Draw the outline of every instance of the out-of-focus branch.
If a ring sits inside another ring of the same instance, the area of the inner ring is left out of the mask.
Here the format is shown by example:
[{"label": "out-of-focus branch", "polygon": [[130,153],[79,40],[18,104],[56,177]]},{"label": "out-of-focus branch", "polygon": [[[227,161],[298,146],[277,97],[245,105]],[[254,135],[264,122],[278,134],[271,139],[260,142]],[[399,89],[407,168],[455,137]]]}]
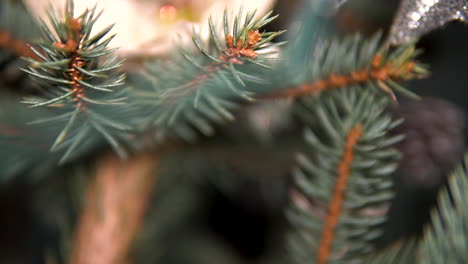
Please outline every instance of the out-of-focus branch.
[{"label": "out-of-focus branch", "polygon": [[9,32],[0,30],[0,47],[8,50],[14,53],[15,55],[24,57],[28,57],[37,60],[41,60],[39,56],[34,53],[31,49],[28,43],[18,39],[15,39]]},{"label": "out-of-focus branch", "polygon": [[351,72],[347,74],[336,74],[332,73],[327,77],[323,79],[320,79],[312,83],[306,83],[280,91],[263,96],[262,98],[267,99],[294,98],[310,95],[317,95],[323,91],[347,87],[357,84],[361,84],[368,83],[372,81],[377,81],[380,89],[389,94],[395,102],[396,98],[393,92],[384,82],[391,80],[400,80],[404,79],[414,71],[416,65],[414,61],[410,61],[397,67],[391,63],[383,64],[381,55],[375,55],[371,62],[371,65],[366,66],[364,69]]},{"label": "out-of-focus branch", "polygon": [[87,188],[84,206],[77,227],[70,259],[70,264],[119,264],[128,263],[128,256],[133,240],[141,227],[148,204],[149,199],[155,184],[155,176],[159,167],[159,154],[145,153],[126,160],[121,160],[115,155],[105,156],[98,164],[95,179],[90,182]]},{"label": "out-of-focus branch", "polygon": [[338,166],[336,182],[331,200],[328,206],[328,211],[325,220],[322,234],[318,248],[317,257],[317,264],[327,264],[331,253],[331,248],[335,235],[335,229],[338,224],[338,220],[341,214],[343,202],[344,202],[344,192],[347,186],[347,181],[351,173],[351,163],[354,158],[354,151],[353,149],[362,134],[363,125],[355,125],[350,131],[347,136],[343,157]]}]

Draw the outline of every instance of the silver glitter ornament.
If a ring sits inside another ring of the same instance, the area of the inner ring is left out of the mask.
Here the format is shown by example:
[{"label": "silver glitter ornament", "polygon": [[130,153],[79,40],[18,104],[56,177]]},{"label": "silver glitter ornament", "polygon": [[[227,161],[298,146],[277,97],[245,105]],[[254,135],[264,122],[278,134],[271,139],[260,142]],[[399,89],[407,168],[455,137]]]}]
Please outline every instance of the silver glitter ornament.
[{"label": "silver glitter ornament", "polygon": [[446,24],[447,23],[454,20],[467,21],[468,17],[468,0],[402,0],[391,30],[390,39],[389,39],[392,44],[401,44],[412,40],[418,38],[427,33]]}]

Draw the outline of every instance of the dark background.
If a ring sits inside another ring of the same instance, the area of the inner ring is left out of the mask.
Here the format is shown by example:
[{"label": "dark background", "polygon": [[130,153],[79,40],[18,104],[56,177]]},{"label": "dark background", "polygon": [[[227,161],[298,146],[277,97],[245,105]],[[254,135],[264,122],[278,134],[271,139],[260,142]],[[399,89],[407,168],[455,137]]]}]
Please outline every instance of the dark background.
[{"label": "dark background", "polygon": [[[135,257],[139,263],[243,263],[283,263],[284,249],[283,243],[287,226],[283,213],[288,201],[288,190],[293,144],[284,139],[284,135],[296,135],[293,121],[287,122],[291,127],[281,128],[271,136],[269,144],[260,143],[257,151],[250,151],[247,136],[252,133],[241,117],[239,124],[221,131],[216,138],[207,140],[211,150],[201,152],[196,149],[176,154],[169,160],[167,169],[160,188],[155,197],[155,206],[149,214],[145,230],[138,242]],[[66,206],[73,200],[64,186],[69,186],[74,176],[64,170],[62,180],[30,183],[20,177],[12,183],[0,187],[0,263],[15,264],[45,263],[46,251],[59,252],[59,256],[66,256],[66,243],[60,234],[63,230],[53,216],[64,214],[72,220],[76,213]],[[468,106],[466,102],[468,74],[465,65],[468,58],[468,26],[461,23],[455,22],[422,38],[418,45],[424,50],[421,60],[429,65],[432,73],[429,78],[408,84],[420,95],[442,99],[450,103],[422,102],[418,105],[407,108],[410,113],[396,111],[396,114],[404,116],[412,114],[413,125],[408,128],[417,131],[433,131],[421,141],[448,136],[433,129],[435,120],[443,122],[439,126],[447,126],[462,130],[463,117],[444,123],[447,118],[467,110]],[[452,163],[441,165],[437,158],[437,153],[430,153],[432,160],[440,170],[429,178],[418,179],[418,173],[410,168],[398,174],[400,192],[391,214],[392,223],[387,226],[386,237],[378,243],[382,246],[419,231],[428,216],[424,213],[433,204],[436,191],[443,183]],[[343,32],[359,31],[369,35],[381,28],[388,29],[398,4],[396,0],[350,0],[341,10],[337,24]],[[281,17],[272,25],[272,29],[284,29],[300,4],[298,0],[279,0],[274,11]],[[463,149],[464,141],[451,141],[454,154]],[[3,81],[12,77],[5,66],[0,65]],[[281,149],[271,147],[271,141],[285,147]],[[420,113],[429,113],[428,119],[418,118]],[[166,191],[177,183],[177,192]],[[451,159],[455,164],[460,157],[458,153]],[[417,153],[405,156],[409,161]],[[432,180],[433,184],[427,185],[427,180]],[[162,220],[159,212],[165,212]],[[244,116],[250,115],[247,109]],[[466,133],[459,136],[465,139]],[[448,113],[443,116],[436,113]],[[227,142],[220,146],[219,142]]]}]

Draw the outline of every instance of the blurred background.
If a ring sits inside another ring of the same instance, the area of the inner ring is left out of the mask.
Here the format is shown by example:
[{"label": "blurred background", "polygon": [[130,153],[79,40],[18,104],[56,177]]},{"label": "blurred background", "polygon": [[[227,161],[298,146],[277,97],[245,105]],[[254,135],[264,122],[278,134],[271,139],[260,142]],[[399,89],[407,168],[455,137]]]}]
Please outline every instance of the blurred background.
[{"label": "blurred background", "polygon": [[[284,240],[288,226],[283,213],[288,201],[289,173],[293,164],[292,158],[299,141],[301,130],[288,110],[288,104],[275,103],[249,107],[242,110],[236,123],[221,128],[214,138],[204,139],[203,150],[195,146],[166,158],[156,192],[142,232],[135,246],[134,257],[137,263],[191,264],[246,263],[284,263]],[[384,237],[377,246],[385,246],[406,236],[416,235],[427,220],[428,208],[432,207],[438,188],[445,183],[445,177],[462,156],[466,139],[464,114],[468,109],[466,101],[468,77],[465,64],[468,58],[468,26],[457,21],[422,38],[418,45],[424,52],[420,59],[429,65],[432,73],[429,78],[408,84],[417,93],[427,98],[418,102],[400,101],[400,107],[388,110],[408,121],[394,133],[406,133],[409,139],[399,146],[404,155],[400,171],[396,174],[397,196],[389,214],[389,220]],[[83,183],[74,165],[61,169],[61,177],[51,177],[32,182],[21,176],[6,185],[0,185],[0,263],[13,264],[60,263],[68,254],[69,242],[78,211]],[[359,32],[369,36],[380,29],[387,31],[398,6],[398,0],[349,0],[341,9],[336,22],[340,30],[345,33]],[[270,30],[287,29],[302,0],[276,0],[273,11],[281,16],[270,26]],[[27,84],[9,64],[0,64],[0,84],[6,83],[27,88]]]}]

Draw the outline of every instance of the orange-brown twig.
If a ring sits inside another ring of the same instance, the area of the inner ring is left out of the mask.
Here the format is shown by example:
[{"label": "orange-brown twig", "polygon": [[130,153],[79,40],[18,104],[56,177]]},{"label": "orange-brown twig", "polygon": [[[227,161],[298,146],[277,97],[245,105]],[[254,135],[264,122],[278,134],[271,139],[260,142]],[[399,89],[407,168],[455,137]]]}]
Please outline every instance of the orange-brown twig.
[{"label": "orange-brown twig", "polygon": [[339,164],[337,172],[337,177],[335,185],[329,205],[327,215],[326,217],[322,234],[317,252],[317,264],[326,264],[329,257],[337,223],[341,212],[341,207],[343,202],[344,192],[347,184],[347,180],[350,175],[350,169],[354,154],[353,148],[356,144],[362,133],[362,125],[355,125],[349,132],[346,141],[343,158]]},{"label": "orange-brown twig", "polygon": [[[366,83],[372,81],[379,81],[384,82],[390,80],[400,80],[413,71],[415,63],[411,61],[400,67],[396,67],[390,63],[382,66],[382,57],[379,55],[375,55],[371,63],[371,66],[361,70],[352,72],[348,74],[336,74],[332,73],[325,78],[319,80],[312,83],[308,83],[284,90],[265,95],[261,98],[269,99],[282,98],[292,98],[310,95],[317,95],[324,91],[339,88],[348,85]],[[381,85],[380,88],[386,92],[389,93],[392,99],[396,99],[393,93],[388,87]]]},{"label": "orange-brown twig", "polygon": [[55,46],[62,49],[66,51],[70,54],[71,58],[69,65],[69,69],[68,76],[71,80],[71,83],[73,91],[73,99],[76,103],[78,108],[82,111],[86,109],[82,98],[85,96],[85,90],[83,86],[79,83],[83,78],[82,72],[77,69],[83,67],[87,64],[80,56],[80,45],[83,36],[81,32],[82,28],[82,24],[80,20],[75,18],[67,18],[67,24],[68,28],[67,39],[65,43],[55,42],[54,45]]},{"label": "orange-brown twig", "polygon": [[0,135],[5,136],[19,136],[27,134],[25,133],[27,132],[23,130],[15,127],[5,126],[0,126]]},{"label": "orange-brown twig", "polygon": [[90,183],[87,189],[85,203],[81,213],[76,231],[70,260],[70,264],[123,264],[128,263],[129,252],[133,241],[141,227],[151,194],[155,184],[154,172],[158,169],[159,155],[146,153],[123,161],[113,154],[102,159],[96,172],[95,180]]},{"label": "orange-brown twig", "polygon": [[[241,39],[237,40],[237,44],[234,45],[232,35],[226,35],[225,40],[227,48],[222,54],[218,57],[219,61],[215,61],[205,66],[203,70],[199,71],[194,80],[191,81],[186,84],[188,88],[192,88],[187,90],[181,95],[184,95],[194,89],[197,89],[204,82],[213,76],[218,72],[223,69],[227,69],[230,63],[237,65],[241,65],[245,63],[239,58],[246,58],[255,59],[258,55],[255,51],[255,45],[262,40],[261,35],[258,30],[254,30],[249,31],[247,41],[243,42]],[[166,102],[170,103],[174,100],[169,100]]]},{"label": "orange-brown twig", "polygon": [[231,58],[236,57],[240,57],[242,56],[250,58],[256,58],[257,54],[254,49],[255,45],[262,39],[260,33],[256,30],[252,30],[248,32],[248,36],[247,41],[245,41],[238,39],[236,44],[233,43],[233,35],[226,35],[226,42],[228,49],[225,53]]},{"label": "orange-brown twig", "polygon": [[16,55],[18,56],[27,57],[31,58],[35,60],[41,61],[41,58],[31,50],[29,44],[21,40],[17,39],[14,38],[9,32],[3,31],[0,30],[0,47],[4,48],[11,51],[12,52]]},{"label": "orange-brown twig", "polygon": [[237,40],[237,44],[235,46],[233,42],[233,38],[230,34],[226,36],[226,43],[227,49],[219,57],[220,62],[215,62],[205,67],[209,73],[216,72],[223,68],[227,68],[229,63],[237,64],[238,65],[242,65],[244,62],[238,58],[244,57],[253,59],[257,57],[257,53],[255,52],[254,47],[262,38],[258,30],[255,31],[251,30],[248,34],[248,40],[244,43],[241,39]]}]

